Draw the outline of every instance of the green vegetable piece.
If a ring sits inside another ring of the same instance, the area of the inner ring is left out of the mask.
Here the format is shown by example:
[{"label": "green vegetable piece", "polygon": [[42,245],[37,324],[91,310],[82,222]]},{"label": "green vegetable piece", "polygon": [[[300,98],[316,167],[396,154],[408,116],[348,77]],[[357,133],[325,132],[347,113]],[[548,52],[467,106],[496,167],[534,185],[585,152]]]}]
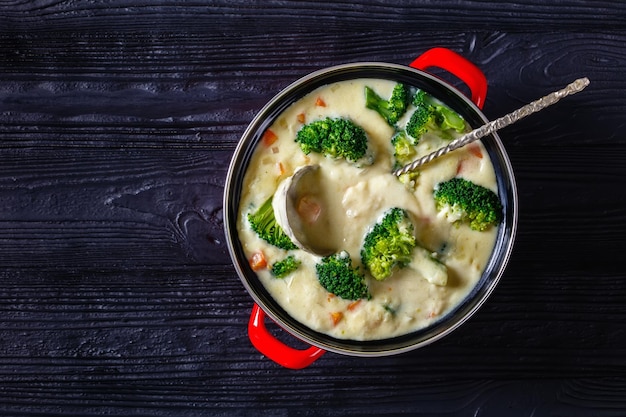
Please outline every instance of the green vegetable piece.
[{"label": "green vegetable piece", "polygon": [[413,98],[412,103],[416,108],[409,119],[406,126],[406,132],[413,138],[415,146],[418,143],[421,137],[428,129],[428,125],[434,118],[433,108],[430,102],[430,97],[424,90],[417,90]]},{"label": "green vegetable piece", "polygon": [[[422,90],[418,90],[414,96],[412,103],[416,108],[406,125],[406,129],[407,133],[418,141],[424,133],[435,128],[443,132],[453,129],[460,133],[466,130],[465,120],[457,113],[448,107],[438,102],[426,92]],[[449,135],[443,135],[444,138],[453,138]]]},{"label": "green vegetable piece", "polygon": [[464,119],[460,115],[449,108],[440,104],[439,106],[435,106],[436,120],[439,127],[444,130],[453,129],[460,133],[462,133],[466,128]]},{"label": "green vegetable piece", "polygon": [[414,170],[416,171],[410,171],[399,176],[398,175],[398,180],[402,183],[404,184],[407,189],[415,191],[416,187],[417,187],[418,179],[420,175],[420,171]]},{"label": "green vegetable piece", "polygon": [[[413,138],[407,135],[405,131],[399,131],[392,137],[391,141],[394,151],[394,169],[399,168],[413,161],[417,157],[417,152],[414,146]],[[404,184],[410,190],[415,190],[417,183],[417,179],[420,175],[419,171],[414,170],[398,176],[398,180]]]},{"label": "green vegetable piece", "polygon": [[500,223],[503,215],[503,207],[497,195],[489,189],[462,178],[456,177],[446,181],[442,182],[436,185],[434,191],[434,198],[437,210],[444,212],[449,222],[455,223],[460,222],[468,224],[472,230],[483,231]]},{"label": "green vegetable piece", "polygon": [[366,107],[379,113],[386,121],[390,126],[394,126],[406,111],[410,101],[410,96],[409,89],[403,84],[399,83],[394,86],[389,101],[382,98],[371,88],[367,86],[365,88],[365,95]]},{"label": "green vegetable piece", "polygon": [[383,304],[382,306],[384,310],[393,316],[397,315],[396,314],[396,309],[392,307],[388,304]]},{"label": "green vegetable piece", "polygon": [[326,156],[338,159],[345,159],[354,163],[372,164],[373,160],[367,161],[368,141],[367,136],[363,128],[357,125],[349,119],[341,118],[325,118],[327,119],[318,120],[302,126],[300,130],[297,132],[295,140],[306,155],[312,152],[324,154]]},{"label": "green vegetable piece", "polygon": [[408,267],[418,275],[436,285],[447,285],[447,266],[435,259],[431,253],[423,247],[419,246],[414,236],[414,227],[410,220],[406,211],[399,208],[392,208],[384,213],[381,218],[366,235],[361,252],[362,262],[376,280],[383,280],[391,276],[396,269]]},{"label": "green vegetable piece", "polygon": [[398,208],[392,208],[384,213],[381,220],[377,222],[365,236],[361,252],[362,263],[375,279],[383,280],[392,274],[394,268],[403,267],[410,263],[412,258],[412,252],[416,245],[416,240],[414,236],[414,228],[405,210]]},{"label": "green vegetable piece", "polygon": [[316,271],[319,282],[327,291],[340,297],[347,300],[370,299],[371,295],[365,281],[364,274],[360,272],[358,267],[353,267],[351,258],[348,252],[344,251],[323,258],[316,266]]},{"label": "green vegetable piece", "polygon": [[396,166],[403,166],[409,163],[416,157],[417,153],[416,149],[414,147],[415,143],[413,139],[407,136],[406,132],[400,131],[393,136],[391,140],[391,144],[393,145],[395,162]]},{"label": "green vegetable piece", "polygon": [[279,278],[283,278],[287,276],[299,268],[301,261],[296,259],[294,255],[289,255],[284,259],[273,264],[271,268],[271,272],[274,277]]},{"label": "green vegetable piece", "polygon": [[248,214],[248,220],[252,229],[260,238],[273,245],[282,249],[288,250],[297,248],[296,246],[284,232],[281,227],[277,224],[272,204],[273,196],[270,196],[258,209],[256,212]]}]

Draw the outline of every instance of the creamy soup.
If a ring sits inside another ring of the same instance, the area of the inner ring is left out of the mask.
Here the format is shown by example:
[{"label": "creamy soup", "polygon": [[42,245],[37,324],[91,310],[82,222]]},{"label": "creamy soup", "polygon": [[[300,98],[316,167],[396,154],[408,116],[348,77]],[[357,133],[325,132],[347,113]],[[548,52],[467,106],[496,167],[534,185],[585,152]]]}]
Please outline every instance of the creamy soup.
[{"label": "creamy soup", "polygon": [[[393,337],[411,332],[429,325],[460,303],[479,280],[495,244],[497,228],[493,227],[485,231],[475,231],[464,225],[451,224],[436,208],[433,198],[433,188],[440,182],[456,177],[462,177],[497,192],[494,169],[487,153],[480,143],[475,143],[450,153],[421,168],[414,187],[408,186],[391,174],[394,164],[393,149],[390,140],[396,131],[377,113],[365,107],[364,88],[370,86],[382,97],[389,97],[396,83],[390,80],[358,79],[329,84],[316,90],[294,103],[281,114],[269,129],[273,133],[261,140],[251,159],[244,178],[237,227],[244,252],[249,259],[262,255],[268,268],[257,264],[256,274],[273,298],[294,318],[312,329],[340,339],[371,340]],[[258,237],[250,227],[247,216],[274,194],[281,181],[293,174],[295,169],[306,164],[319,164],[323,173],[321,186],[325,190],[335,226],[328,234],[329,241],[350,254],[354,264],[364,271],[359,256],[365,233],[389,207],[400,207],[407,211],[414,223],[417,241],[434,254],[448,269],[448,279],[445,285],[432,284],[408,268],[397,269],[388,279],[377,281],[365,272],[371,298],[357,301],[345,300],[326,291],[317,280],[315,266],[320,257],[298,249],[286,251],[271,245]],[[303,124],[327,117],[350,119],[364,129],[375,157],[373,165],[360,168],[344,160],[335,160],[316,153],[304,154],[294,139]],[[301,263],[298,269],[282,279],[274,277],[268,267],[288,255],[294,255]],[[419,157],[446,145],[450,138],[441,138],[434,132],[427,132],[417,146]],[[411,113],[410,108],[405,115],[404,123]]]}]

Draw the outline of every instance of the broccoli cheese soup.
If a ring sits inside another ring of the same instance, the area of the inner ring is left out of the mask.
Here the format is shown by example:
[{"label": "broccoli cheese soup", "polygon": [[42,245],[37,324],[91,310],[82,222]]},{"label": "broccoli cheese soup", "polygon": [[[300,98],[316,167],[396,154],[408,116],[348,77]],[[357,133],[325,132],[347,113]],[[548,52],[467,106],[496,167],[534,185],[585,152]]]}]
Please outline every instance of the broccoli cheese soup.
[{"label": "broccoli cheese soup", "polygon": [[[462,301],[479,280],[492,252],[496,238],[497,226],[473,227],[455,212],[456,206],[441,207],[435,200],[434,194],[439,184],[459,177],[493,192],[497,192],[495,173],[488,154],[479,142],[454,151],[422,167],[413,174],[398,178],[390,173],[399,163],[399,151],[393,141],[397,134],[406,130],[419,105],[411,103],[395,120],[389,121],[381,111],[366,103],[366,87],[389,102],[398,83],[389,80],[357,79],[333,83],[317,89],[289,106],[264,133],[252,156],[244,177],[237,221],[237,232],[244,252],[262,284],[282,308],[295,319],[312,329],[340,339],[373,340],[403,335],[427,326],[440,318]],[[307,188],[312,196],[323,193],[323,199],[308,201],[305,197],[299,201],[300,214],[320,233],[341,259],[348,259],[355,274],[360,274],[368,293],[352,297],[330,292],[318,277],[323,257],[300,249],[283,236],[282,242],[271,242],[251,225],[250,216],[267,206],[282,182],[294,174],[297,169],[307,165],[319,165],[318,183]],[[401,208],[411,225],[416,247],[409,255],[417,260],[395,266],[390,275],[380,279],[364,264],[362,256],[365,237],[390,209]],[[359,161],[327,155],[324,149],[305,152],[296,138],[302,127],[320,120],[348,120],[365,132],[368,152]],[[454,129],[442,122],[445,115],[433,118],[417,139],[409,136],[409,153],[414,160],[443,146],[462,134],[462,129]],[[332,227],[316,226],[315,222],[320,212],[332,221]],[[441,112],[451,112],[431,97],[430,108],[439,108]],[[428,272],[434,268],[445,271],[444,276],[433,279]],[[452,123],[463,122],[457,114],[448,113]],[[410,88],[411,97],[420,92]]]}]

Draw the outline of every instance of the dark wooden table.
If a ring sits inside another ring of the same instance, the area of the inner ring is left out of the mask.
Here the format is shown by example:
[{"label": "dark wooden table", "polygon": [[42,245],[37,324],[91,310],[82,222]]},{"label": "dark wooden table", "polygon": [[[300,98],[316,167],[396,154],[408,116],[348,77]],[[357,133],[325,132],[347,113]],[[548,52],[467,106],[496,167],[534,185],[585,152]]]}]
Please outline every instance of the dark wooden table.
[{"label": "dark wooden table", "polygon": [[[328,4],[288,1],[137,1],[79,2],[43,0],[27,2],[0,2],[0,416],[242,416],[409,415],[468,416],[626,416],[626,5],[620,1],[441,2],[347,2]],[[229,160],[246,125],[271,97],[294,80],[320,68],[346,62],[381,61],[405,64],[432,46],[445,46],[465,56],[484,71],[490,83],[484,112],[491,120],[584,75],[592,80],[586,91],[501,132],[517,176],[520,205],[519,233],[512,259],[497,289],[482,309],[456,332],[430,346],[401,355],[379,358],[358,358],[329,353],[305,370],[286,370],[261,355],[249,343],[246,328],[252,301],[235,273],[226,248],[222,220],[222,193]]]}]

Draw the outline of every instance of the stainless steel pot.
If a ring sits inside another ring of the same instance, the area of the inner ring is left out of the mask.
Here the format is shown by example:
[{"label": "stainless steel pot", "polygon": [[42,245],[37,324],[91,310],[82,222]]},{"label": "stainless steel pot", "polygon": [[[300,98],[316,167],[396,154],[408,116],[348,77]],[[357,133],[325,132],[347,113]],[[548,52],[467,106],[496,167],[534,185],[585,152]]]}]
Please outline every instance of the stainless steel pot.
[{"label": "stainless steel pot", "polygon": [[[287,107],[316,88],[338,81],[359,78],[376,78],[389,79],[422,89],[436,97],[461,114],[473,128],[488,122],[481,111],[487,92],[486,78],[478,68],[456,53],[444,48],[434,48],[424,53],[408,66],[385,63],[355,63],[331,67],[312,73],[291,84],[272,99],[254,118],[244,133],[234,153],[226,180],[224,198],[224,226],[229,250],[236,270],[243,284],[255,302],[248,328],[250,338],[254,346],[265,355],[283,366],[296,369],[308,366],[327,351],[354,356],[379,356],[403,353],[433,342],[450,333],[471,317],[487,299],[503,274],[512,250],[517,226],[517,192],[512,168],[509,159],[498,135],[494,134],[482,139],[496,172],[498,192],[504,209],[504,218],[498,229],[495,247],[483,274],[478,283],[459,305],[430,326],[403,336],[371,341],[340,340],[315,331],[289,316],[268,293],[250,267],[239,241],[236,228],[243,178],[251,157],[263,133]],[[304,349],[293,348],[276,339],[265,327],[266,315],[293,336],[312,346]],[[426,72],[430,67],[438,67],[455,75],[469,87],[471,99],[444,81]]]}]

